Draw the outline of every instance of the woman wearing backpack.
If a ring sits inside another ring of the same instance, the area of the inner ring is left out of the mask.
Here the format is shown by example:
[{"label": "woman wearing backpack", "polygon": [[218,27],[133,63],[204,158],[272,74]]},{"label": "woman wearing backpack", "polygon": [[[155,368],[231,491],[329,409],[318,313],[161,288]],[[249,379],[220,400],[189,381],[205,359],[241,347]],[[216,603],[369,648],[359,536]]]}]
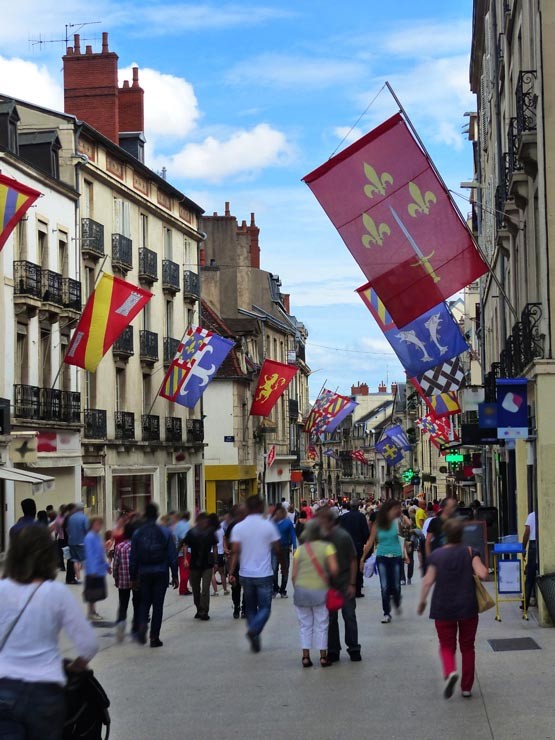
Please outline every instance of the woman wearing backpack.
[{"label": "woman wearing backpack", "polygon": [[63,583],[56,582],[57,568],[57,552],[47,527],[25,527],[11,541],[5,564],[4,577],[0,582],[0,676],[0,738],[24,737],[28,740],[61,740],[66,710],[64,691],[66,681],[59,644],[60,631],[64,629],[72,641],[79,656],[68,668],[82,670],[97,652],[98,646],[94,631],[85,619],[77,602]]}]

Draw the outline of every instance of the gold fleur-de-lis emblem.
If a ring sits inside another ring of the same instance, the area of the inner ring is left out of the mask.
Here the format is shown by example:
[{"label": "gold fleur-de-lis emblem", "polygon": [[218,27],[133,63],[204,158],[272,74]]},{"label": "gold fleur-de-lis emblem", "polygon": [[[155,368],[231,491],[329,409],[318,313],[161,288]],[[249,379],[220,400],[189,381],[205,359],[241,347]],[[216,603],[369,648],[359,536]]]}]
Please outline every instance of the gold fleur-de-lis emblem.
[{"label": "gold fleur-de-lis emblem", "polygon": [[361,239],[363,244],[366,248],[370,248],[372,243],[379,246],[383,246],[383,238],[390,235],[391,233],[390,227],[385,223],[376,224],[374,220],[367,214],[363,214],[362,218],[365,227],[368,233],[363,235]]},{"label": "gold fleur-de-lis emblem", "polygon": [[387,185],[393,184],[393,179],[390,173],[384,171],[380,176],[377,172],[371,165],[364,163],[364,172],[370,184],[365,185],[364,190],[367,197],[371,200],[376,195],[385,196]]},{"label": "gold fleur-de-lis emblem", "polygon": [[422,193],[421,189],[413,182],[409,182],[409,190],[414,202],[411,202],[408,206],[408,211],[411,216],[415,217],[419,214],[429,215],[430,211],[430,205],[437,202],[436,196],[433,192],[429,191]]}]

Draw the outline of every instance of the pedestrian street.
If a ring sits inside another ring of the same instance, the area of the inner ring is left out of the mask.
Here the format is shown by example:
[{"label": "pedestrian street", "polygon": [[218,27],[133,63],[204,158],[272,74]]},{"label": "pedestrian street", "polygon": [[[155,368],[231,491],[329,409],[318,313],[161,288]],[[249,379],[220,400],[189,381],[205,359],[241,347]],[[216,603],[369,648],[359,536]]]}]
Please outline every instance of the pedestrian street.
[{"label": "pedestrian street", "polygon": [[[372,738],[435,740],[509,740],[514,737],[541,740],[555,738],[553,715],[553,667],[555,663],[555,632],[537,627],[533,611],[529,623],[522,620],[517,605],[506,605],[502,611],[503,623],[495,623],[493,610],[481,616],[476,645],[477,679],[471,700],[463,700],[458,691],[450,701],[444,701],[436,635],[431,619],[415,616],[420,580],[403,589],[403,615],[382,626],[378,577],[366,582],[366,597],[356,601],[363,662],[351,663],[343,651],[341,662],[329,668],[302,669],[297,626],[292,599],[273,601],[272,616],[262,636],[262,653],[253,655],[245,638],[245,620],[233,620],[230,595],[211,599],[209,622],[195,620],[191,596],[179,597],[175,591],[168,591],[161,635],[165,647],[155,650],[132,643],[127,636],[123,644],[116,643],[115,628],[102,625],[96,627],[102,648],[91,664],[111,699],[112,740],[177,740],[185,737],[206,740],[227,738],[333,740]],[[532,637],[542,650],[494,652],[487,640]],[[116,612],[116,591],[112,587],[108,600],[99,605],[102,616],[112,619]],[[75,599],[81,599],[81,589],[74,588]]]}]

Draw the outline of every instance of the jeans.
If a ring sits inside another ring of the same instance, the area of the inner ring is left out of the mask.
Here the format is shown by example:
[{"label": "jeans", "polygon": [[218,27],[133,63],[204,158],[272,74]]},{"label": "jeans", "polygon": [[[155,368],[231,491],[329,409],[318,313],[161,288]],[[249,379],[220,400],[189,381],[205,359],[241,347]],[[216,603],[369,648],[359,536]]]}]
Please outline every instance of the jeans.
[{"label": "jeans", "polygon": [[[407,573],[408,580],[412,580],[414,573],[414,550],[412,544],[407,543],[406,549],[409,560],[408,569],[408,575]],[[404,561],[402,564],[401,580],[405,582],[407,581]]]},{"label": "jeans", "polygon": [[271,610],[273,593],[273,576],[257,578],[241,577],[240,581],[244,591],[245,606],[245,610],[249,632],[253,635],[259,635],[262,631],[271,614]]},{"label": "jeans", "polygon": [[127,614],[130,598],[132,598],[133,612],[131,632],[134,634],[138,632],[139,626],[139,616],[141,596],[140,591],[129,589],[118,589],[119,601],[117,620],[118,623],[126,622]]},{"label": "jeans", "polygon": [[186,595],[188,592],[188,583],[190,575],[189,564],[190,557],[188,554],[178,558],[179,576],[179,595]]},{"label": "jeans", "polygon": [[63,687],[52,683],[34,683],[4,678],[0,680],[0,739],[5,740],[62,740],[63,729],[66,708]]},{"label": "jeans", "polygon": [[190,579],[194,603],[200,616],[204,616],[208,615],[210,602],[210,585],[213,572],[212,568],[208,568],[203,570],[195,569],[191,569],[189,577]]},{"label": "jeans", "polygon": [[535,588],[537,572],[537,546],[536,541],[529,541],[527,560],[525,570],[525,596],[527,609],[529,606],[531,597],[535,596]]},{"label": "jeans", "polygon": [[[274,593],[286,594],[290,564],[290,551],[289,547],[281,547],[279,553],[273,552],[272,556],[273,576],[273,583]],[[279,569],[281,566],[281,588],[279,585]]]},{"label": "jeans", "polygon": [[400,582],[402,561],[402,557],[390,557],[378,556],[376,560],[377,564],[381,587],[382,603],[384,615],[391,615],[391,597],[395,606],[399,609],[401,601],[401,589]]},{"label": "jeans", "polygon": [[154,640],[159,638],[162,621],[164,600],[168,586],[168,577],[167,572],[161,572],[159,573],[142,573],[139,578],[140,588],[139,632],[145,635],[147,630],[149,611],[152,606],[152,617],[150,627],[150,639]]},{"label": "jeans", "polygon": [[[359,653],[361,649],[358,639],[358,628],[356,614],[356,598],[346,598],[344,607],[341,610],[345,628],[345,643],[349,653]],[[339,654],[341,650],[341,644],[339,630],[339,611],[332,611],[329,618],[328,647],[328,652]]]},{"label": "jeans", "polygon": [[442,662],[444,677],[448,678],[449,674],[456,671],[457,630],[462,658],[462,668],[461,691],[471,691],[474,682],[475,670],[475,638],[478,625],[478,615],[472,618],[460,620],[436,620],[435,623],[440,645],[440,655]]},{"label": "jeans", "polygon": [[328,642],[328,635],[329,613],[325,604],[312,607],[305,607],[295,606],[296,611],[299,624],[301,649],[304,650],[309,650],[313,647],[318,650],[327,650]]}]

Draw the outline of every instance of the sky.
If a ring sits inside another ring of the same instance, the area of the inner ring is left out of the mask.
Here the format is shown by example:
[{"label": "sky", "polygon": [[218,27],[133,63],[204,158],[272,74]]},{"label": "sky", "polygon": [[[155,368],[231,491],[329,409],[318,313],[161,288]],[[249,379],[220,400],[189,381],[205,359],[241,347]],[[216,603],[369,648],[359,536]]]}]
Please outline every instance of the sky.
[{"label": "sky", "polygon": [[[118,53],[121,79],[131,78],[130,67],[138,64],[145,94],[146,162],[156,170],[166,167],[168,179],[208,212],[223,211],[226,200],[240,222],[254,212],[260,229],[261,267],[281,277],[283,291],[291,294],[292,311],[308,328],[307,361],[312,370],[311,397],[324,385],[345,394],[360,380],[375,390],[380,382],[402,381],[405,373],[354,289],[367,282],[345,246],[301,178],[398,109],[383,85],[390,81],[449,187],[460,192],[460,182],[472,179],[472,150],[463,132],[465,112],[476,109],[468,84],[472,0],[397,0],[388,3],[372,0],[272,0],[232,2],[181,2],[142,0],[57,0],[54,8],[43,0],[29,0],[4,6],[0,28],[0,92],[54,108],[63,109],[61,61],[67,24],[99,52],[102,31],[108,31],[110,48]],[[464,200],[457,201],[464,214],[470,209]],[[100,21],[79,29],[79,24]]]}]

